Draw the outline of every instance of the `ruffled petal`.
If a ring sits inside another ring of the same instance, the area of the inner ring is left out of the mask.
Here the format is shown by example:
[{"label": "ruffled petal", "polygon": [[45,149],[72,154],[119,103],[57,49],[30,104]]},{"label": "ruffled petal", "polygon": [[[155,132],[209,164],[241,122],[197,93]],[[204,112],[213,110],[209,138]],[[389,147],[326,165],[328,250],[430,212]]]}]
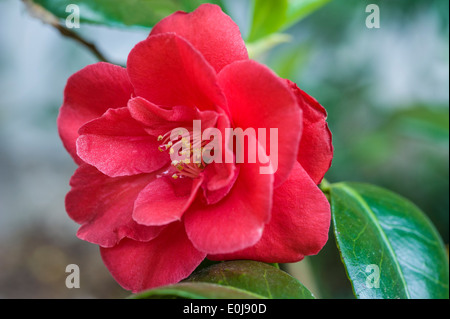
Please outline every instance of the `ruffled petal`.
[{"label": "ruffled petal", "polygon": [[222,108],[226,101],[217,83],[215,71],[198,51],[184,39],[172,33],[165,33],[149,37],[136,45],[129,54],[127,65],[127,69],[136,94],[159,106],[168,107],[182,105],[203,110],[209,109],[213,110],[218,106]]},{"label": "ruffled petal", "polygon": [[265,227],[261,240],[251,247],[235,253],[223,255],[207,256],[212,260],[249,259],[272,263],[288,263],[300,261],[304,256],[317,254],[327,242],[331,217],[329,201],[315,184],[303,168],[297,163],[287,181],[274,190],[274,199],[271,220]]},{"label": "ruffled petal", "polygon": [[260,163],[240,163],[239,175],[229,193],[220,201],[213,205],[206,205],[198,201],[194,202],[184,217],[187,235],[197,249],[210,254],[228,253],[240,250],[253,245],[260,239],[264,226],[269,220],[272,206],[273,184],[273,174],[260,174]]},{"label": "ruffled petal", "polygon": [[158,170],[168,163],[169,157],[167,153],[159,151],[158,146],[160,144],[154,136],[149,136],[140,123],[132,118],[127,107],[118,109],[110,109],[103,116],[88,123],[79,130],[80,136],[77,141],[77,152],[79,157],[89,164],[94,166],[103,173],[111,177],[132,175],[144,173],[149,173]]},{"label": "ruffled petal", "polygon": [[327,117],[327,112],[318,102],[318,101],[297,87],[295,83],[287,80],[297,99],[299,105],[303,112],[303,134],[300,143],[298,156],[298,160],[311,177],[316,184],[319,184],[330,167],[332,162],[333,154],[332,135],[329,129],[326,121]]},{"label": "ruffled petal", "polygon": [[77,234],[79,238],[104,247],[111,247],[117,244],[122,238],[127,237],[140,241],[147,241],[155,237],[159,234],[161,227],[150,227],[139,225],[132,219],[133,205],[140,192],[155,178],[150,174],[146,174],[128,177],[119,177],[113,178],[106,176],[90,165],[82,164],[75,172],[70,182],[71,188],[65,199],[66,207],[69,216],[76,222],[82,225]]},{"label": "ruffled petal", "polygon": [[194,248],[186,235],[181,223],[176,222],[169,225],[162,231],[158,237],[148,242],[139,242],[128,239],[124,239],[116,246],[112,248],[101,248],[101,255],[105,264],[117,282],[124,288],[133,292],[137,292],[155,287],[176,283],[190,275],[201,262],[205,258],[205,254]]},{"label": "ruffled petal", "polygon": [[219,6],[210,4],[203,4],[191,13],[177,12],[160,21],[152,30],[150,35],[172,32],[186,39],[198,50],[202,53],[205,58],[214,68],[218,72],[225,66],[235,61],[248,59],[248,55],[246,47],[238,27],[230,17],[224,13]]},{"label": "ruffled petal", "polygon": [[[204,171],[203,174],[205,182],[202,184],[203,194],[205,200],[208,205],[215,204],[224,198],[231,190],[233,186],[239,175],[240,166],[237,166],[224,163],[222,164],[213,163],[207,166]],[[224,186],[213,190],[208,187],[207,181],[212,181],[217,180],[214,178],[221,175],[225,178],[220,182],[229,181],[226,183],[224,183]],[[229,175],[228,168],[233,168],[232,174],[232,178],[229,180],[224,177]]]},{"label": "ruffled petal", "polygon": [[[297,159],[297,153],[302,131],[302,115],[294,96],[286,83],[266,67],[252,60],[236,62],[225,67],[219,74],[219,82],[227,98],[229,111],[234,128],[245,130],[252,127],[257,135],[260,128],[265,130],[266,143],[262,143],[266,153],[270,158],[275,171],[275,188],[279,185],[288,177],[293,166]],[[276,131],[278,135],[278,140],[271,132]],[[270,151],[271,147],[278,147],[277,151]],[[262,136],[258,136],[258,140],[262,140]]]},{"label": "ruffled petal", "polygon": [[193,125],[193,120],[200,120],[202,130],[209,127],[214,127],[217,121],[218,115],[215,111],[208,110],[202,111],[185,106],[175,106],[170,109],[164,109],[140,97],[129,100],[128,107],[132,117],[143,125],[146,132],[151,135],[156,136],[163,135],[179,127],[188,129],[192,129]]},{"label": "ruffled petal", "polygon": [[231,137],[226,134],[226,129],[231,128],[230,120],[226,114],[222,111],[221,111],[217,121],[217,128],[222,139],[217,145],[220,148],[217,150],[221,157],[220,161],[214,161],[205,167],[203,174],[205,180],[202,186],[204,195],[207,203],[210,204],[215,204],[228,194],[237,178],[239,170],[235,163],[235,158],[233,152],[229,146]]},{"label": "ruffled petal", "polygon": [[125,107],[133,91],[126,69],[112,64],[100,62],[86,67],[74,74],[68,79],[64,94],[64,100],[57,121],[58,131],[65,147],[78,165],[83,162],[78,156],[76,152],[76,142],[79,128],[90,120],[100,117],[110,108],[114,108]]},{"label": "ruffled petal", "polygon": [[133,219],[140,224],[145,225],[164,225],[172,222],[181,220],[182,215],[189,207],[196,196],[199,188],[203,180],[202,178],[192,179],[188,178],[174,179],[170,177],[160,177],[147,185],[140,193],[135,203],[133,215]]}]

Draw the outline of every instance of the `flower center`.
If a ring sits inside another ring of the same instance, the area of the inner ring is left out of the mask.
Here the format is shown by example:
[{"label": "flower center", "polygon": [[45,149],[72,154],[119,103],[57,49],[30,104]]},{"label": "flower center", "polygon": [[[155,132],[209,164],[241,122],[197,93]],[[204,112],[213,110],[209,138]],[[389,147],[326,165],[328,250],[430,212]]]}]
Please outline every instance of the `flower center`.
[{"label": "flower center", "polygon": [[159,151],[169,153],[172,161],[170,168],[163,173],[162,176],[170,175],[174,179],[189,177],[193,179],[197,178],[204,169],[206,164],[203,160],[203,149],[207,142],[201,140],[201,133],[196,133],[191,129],[182,129],[174,134],[174,131],[170,131],[162,135],[158,136],[157,140],[162,143],[158,147]]}]

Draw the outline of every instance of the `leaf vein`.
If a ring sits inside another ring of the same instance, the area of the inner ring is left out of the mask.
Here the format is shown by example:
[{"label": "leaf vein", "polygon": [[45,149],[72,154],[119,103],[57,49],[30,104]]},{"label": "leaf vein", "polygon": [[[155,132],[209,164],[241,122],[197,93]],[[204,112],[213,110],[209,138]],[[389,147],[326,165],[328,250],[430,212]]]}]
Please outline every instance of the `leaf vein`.
[{"label": "leaf vein", "polygon": [[383,242],[392,258],[394,264],[400,276],[403,286],[405,292],[408,299],[411,299],[410,293],[407,287],[403,271],[397,259],[396,260],[396,255],[394,250],[383,229],[381,226],[380,222],[375,214],[363,197],[351,188],[343,184],[338,185],[345,193],[359,202],[364,210],[366,211],[368,216],[373,222],[380,234]]}]

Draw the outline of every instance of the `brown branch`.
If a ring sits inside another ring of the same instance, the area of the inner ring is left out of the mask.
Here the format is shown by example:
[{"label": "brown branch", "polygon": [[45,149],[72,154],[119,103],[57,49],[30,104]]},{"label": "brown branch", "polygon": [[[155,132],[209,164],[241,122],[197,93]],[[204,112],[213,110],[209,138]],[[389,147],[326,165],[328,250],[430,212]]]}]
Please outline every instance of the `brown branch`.
[{"label": "brown branch", "polygon": [[87,41],[80,36],[76,33],[67,28],[63,27],[63,26],[59,24],[53,26],[64,36],[71,38],[80,43],[83,45],[95,55],[99,61],[108,62],[106,58],[103,55],[96,47],[93,43]]},{"label": "brown branch", "polygon": [[75,32],[67,28],[60,24],[59,19],[50,12],[41,6],[36,4],[31,0],[22,0],[25,4],[31,16],[37,18],[43,22],[52,26],[58,30],[60,34],[64,36],[72,39],[80,43],[87,48],[90,52],[94,54],[99,61],[109,62],[104,56],[96,47],[93,43],[89,42],[83,38]]}]

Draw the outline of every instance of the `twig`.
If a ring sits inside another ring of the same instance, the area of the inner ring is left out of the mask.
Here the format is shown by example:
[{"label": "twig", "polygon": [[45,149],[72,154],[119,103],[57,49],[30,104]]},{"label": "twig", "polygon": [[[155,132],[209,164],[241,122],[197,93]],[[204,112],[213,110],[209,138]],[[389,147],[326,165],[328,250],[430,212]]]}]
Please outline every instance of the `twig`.
[{"label": "twig", "polygon": [[72,39],[80,43],[93,53],[99,61],[109,62],[104,56],[96,47],[94,44],[84,39],[78,34],[60,24],[58,18],[41,6],[36,4],[31,0],[22,0],[25,4],[29,12],[33,17],[37,18],[43,22],[52,26],[58,30],[60,34],[64,36]]}]

